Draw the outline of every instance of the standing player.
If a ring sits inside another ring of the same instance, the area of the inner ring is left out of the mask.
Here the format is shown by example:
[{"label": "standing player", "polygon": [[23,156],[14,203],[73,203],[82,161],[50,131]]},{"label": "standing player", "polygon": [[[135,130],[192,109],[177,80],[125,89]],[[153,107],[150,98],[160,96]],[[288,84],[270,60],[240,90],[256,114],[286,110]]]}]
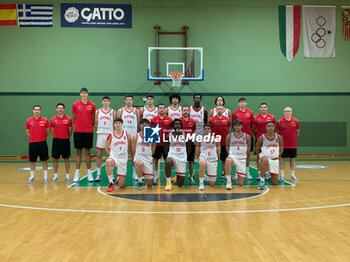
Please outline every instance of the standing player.
[{"label": "standing player", "polygon": [[160,133],[161,137],[160,138],[160,143],[156,144],[155,153],[154,151],[153,158],[153,171],[154,177],[153,175],[154,184],[156,184],[158,179],[157,173],[158,171],[158,164],[159,160],[163,155],[163,159],[166,160],[167,156],[167,154],[164,150],[164,137],[166,137],[170,132],[170,130],[172,126],[172,119],[168,116],[166,114],[166,109],[164,104],[163,103],[159,103],[158,108],[158,116],[152,118],[150,125],[155,126],[159,125],[160,129],[161,127]]},{"label": "standing player", "polygon": [[[217,166],[218,156],[220,155],[221,147],[219,142],[211,141],[212,140],[204,141],[200,142],[197,142],[196,147],[196,155],[199,160],[199,190],[204,190],[204,183],[205,167],[207,170],[207,175],[209,179],[209,183],[211,187],[215,186],[217,175]],[[203,129],[204,136],[211,136],[212,132],[211,134],[212,129],[210,124],[204,124]]]},{"label": "standing player", "polygon": [[143,139],[144,135],[144,127],[149,125],[149,121],[146,119],[141,119],[140,123],[140,127],[141,131],[135,135],[132,139],[131,146],[131,151],[133,158],[133,162],[137,169],[138,181],[137,189],[140,190],[143,188],[142,177],[145,176],[146,182],[148,186],[152,186],[153,180],[153,173],[152,156],[154,153],[156,144],[144,143]]},{"label": "standing player", "polygon": [[[180,120],[182,123],[183,127],[183,131],[186,137],[187,134],[191,135],[195,133],[196,129],[196,124],[195,120],[189,117],[189,107],[187,106],[183,106],[182,109],[182,118],[181,116]],[[189,164],[189,174],[188,178],[190,183],[193,184],[195,183],[194,178],[194,161],[195,149],[195,145],[193,141],[190,141],[190,150],[187,156],[187,160]]]},{"label": "standing player", "polygon": [[[140,116],[140,112],[134,107],[133,106],[133,96],[131,95],[126,95],[125,98],[125,105],[124,107],[119,109],[117,113],[117,118],[119,118],[123,119],[123,130],[127,131],[128,134],[132,137],[137,134],[139,124]],[[134,180],[138,180],[137,175],[136,168],[137,167],[133,166],[133,178]]]},{"label": "standing player", "polygon": [[47,137],[50,133],[50,128],[49,121],[45,118],[41,116],[41,105],[33,105],[33,117],[27,119],[26,124],[26,132],[29,137],[29,150],[30,172],[30,177],[27,183],[30,184],[35,182],[34,176],[37,159],[39,155],[43,168],[44,178],[43,182],[48,184],[48,179],[47,175],[48,167],[47,162],[48,156]]},{"label": "standing player", "polygon": [[[260,104],[260,113],[253,118],[253,131],[255,138],[255,142],[257,141],[262,134],[266,133],[266,123],[269,121],[273,121],[276,125],[276,120],[274,116],[271,114],[267,113],[268,108],[266,102],[265,104],[264,102]],[[260,168],[260,162],[257,154],[257,161],[258,175],[257,179],[260,179],[260,173],[261,175]],[[269,177],[269,174],[266,175]]]},{"label": "standing player", "polygon": [[208,120],[208,114],[204,107],[205,106],[201,106],[202,95],[197,93],[193,97],[194,104],[189,108],[189,116],[196,121],[196,135],[203,135],[203,126]]},{"label": "standing player", "polygon": [[232,167],[236,166],[237,181],[240,186],[243,185],[246,174],[246,161],[249,154],[250,154],[251,138],[248,134],[242,131],[243,127],[242,121],[238,119],[233,121],[232,126],[235,132],[231,132],[226,138],[226,149],[229,154],[226,160],[225,166],[226,172],[226,178],[227,182],[226,187],[227,191],[232,189],[231,177]]},{"label": "standing player", "polygon": [[300,126],[299,122],[296,118],[292,117],[292,108],[287,106],[284,110],[284,118],[279,119],[277,125],[277,130],[283,139],[284,145],[284,149],[281,156],[281,173],[280,180],[283,181],[284,179],[284,170],[286,158],[290,158],[291,181],[298,181],[295,175],[295,159],[297,155],[297,138],[300,134]]},{"label": "standing player", "polygon": [[171,106],[167,107],[167,114],[172,120],[181,118],[182,114],[182,108],[179,104],[181,100],[181,99],[180,95],[176,94],[172,94],[169,98],[169,102],[171,103]]},{"label": "standing player", "polygon": [[154,96],[150,94],[146,96],[146,99],[147,105],[140,109],[140,116],[142,119],[146,119],[150,121],[151,121],[152,118],[158,115],[158,109],[154,104]]},{"label": "standing player", "polygon": [[78,182],[80,179],[80,169],[83,147],[85,151],[85,159],[87,171],[87,178],[90,183],[94,181],[92,174],[91,167],[91,158],[90,149],[92,148],[93,140],[93,130],[95,122],[95,111],[96,111],[94,103],[88,100],[88,90],[85,88],[81,88],[80,93],[81,99],[73,103],[72,110],[73,121],[74,127],[74,142],[76,150],[76,169],[74,177],[73,182]]},{"label": "standing player", "polygon": [[102,103],[103,107],[97,110],[95,117],[95,122],[97,137],[96,147],[97,151],[96,162],[97,172],[97,176],[95,180],[96,182],[101,181],[101,171],[102,157],[108,135],[113,132],[113,122],[116,117],[115,110],[110,108],[110,97],[106,96],[102,98]]},{"label": "standing player", "polygon": [[219,135],[221,137],[220,146],[221,144],[221,149],[220,158],[222,162],[222,174],[221,178],[226,179],[225,172],[225,161],[228,155],[227,156],[226,145],[226,137],[229,133],[230,129],[230,119],[227,117],[223,115],[224,109],[225,108],[221,105],[217,105],[219,106],[216,106],[216,115],[209,119],[209,123],[212,127],[212,131],[215,135]]},{"label": "standing player", "polygon": [[69,158],[71,154],[70,145],[70,141],[69,139],[72,133],[72,121],[70,117],[64,114],[65,106],[63,103],[58,103],[56,107],[57,115],[51,119],[51,123],[50,124],[51,128],[51,132],[53,136],[52,147],[53,166],[54,172],[54,177],[52,181],[53,183],[58,181],[58,161],[61,155],[64,160],[65,164],[66,178],[66,183],[70,183],[70,174],[69,176],[70,165]]},{"label": "standing player", "polygon": [[[232,122],[237,119],[240,119],[242,122],[242,131],[247,134],[252,138],[253,115],[253,111],[252,111],[246,107],[247,103],[246,99],[242,96],[238,101],[239,108],[232,113]],[[250,158],[250,154],[248,154],[246,160],[246,171],[245,171],[247,179],[251,180],[252,178],[249,171]]]},{"label": "standing player", "polygon": [[279,165],[279,158],[283,150],[283,138],[275,132],[275,123],[272,121],[268,121],[266,124],[266,133],[261,135],[258,140],[256,144],[255,152],[258,156],[260,164],[261,172],[261,178],[258,186],[259,190],[265,190],[265,172],[269,171],[273,185],[278,186],[278,181],[279,171],[278,173]]},{"label": "standing player", "polygon": [[174,132],[170,133],[166,138],[166,141],[164,145],[164,150],[168,155],[165,162],[166,185],[165,190],[170,192],[172,188],[171,175],[171,169],[175,166],[176,176],[176,181],[179,187],[183,187],[182,186],[184,182],[184,178],[186,173],[186,169],[187,155],[190,149],[190,143],[186,141],[184,133],[182,131],[182,122],[178,119],[173,120],[173,126]]},{"label": "standing player", "polygon": [[106,162],[106,170],[108,177],[109,181],[109,185],[106,192],[112,192],[114,189],[113,175],[113,171],[117,166],[117,175],[119,178],[118,186],[122,189],[125,185],[125,181],[127,170],[128,153],[131,151],[130,135],[125,131],[123,129],[123,121],[121,118],[117,118],[114,122],[114,127],[115,131],[109,134],[105,147],[106,152],[109,156]]},{"label": "standing player", "polygon": [[[225,104],[225,100],[222,96],[218,96],[215,100],[215,105],[217,106],[219,105],[224,106]],[[231,113],[230,109],[226,108],[223,107],[223,111],[222,115],[223,115],[231,119]],[[209,119],[217,115],[216,107],[214,107],[214,108],[210,110],[209,115]]]}]

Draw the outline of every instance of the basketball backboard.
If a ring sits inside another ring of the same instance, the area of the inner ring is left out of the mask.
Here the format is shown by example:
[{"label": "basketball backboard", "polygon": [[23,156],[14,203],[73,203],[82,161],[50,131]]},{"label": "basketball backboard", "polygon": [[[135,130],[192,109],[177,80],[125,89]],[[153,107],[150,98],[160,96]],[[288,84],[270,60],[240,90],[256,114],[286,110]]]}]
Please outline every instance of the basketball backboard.
[{"label": "basketball backboard", "polygon": [[169,76],[169,72],[183,72],[184,74],[182,81],[204,81],[203,58],[203,48],[197,47],[148,47],[148,62],[147,79],[155,81],[171,81],[171,78]]}]

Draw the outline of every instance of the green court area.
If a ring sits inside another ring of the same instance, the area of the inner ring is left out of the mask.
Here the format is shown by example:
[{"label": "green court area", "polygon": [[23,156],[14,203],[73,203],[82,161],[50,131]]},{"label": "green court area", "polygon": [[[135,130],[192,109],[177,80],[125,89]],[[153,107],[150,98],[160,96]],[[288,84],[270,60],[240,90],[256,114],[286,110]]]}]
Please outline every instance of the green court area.
[{"label": "green court area", "polygon": [[[88,182],[87,177],[83,177],[80,181],[71,185],[70,187],[108,187],[109,184],[107,175],[105,169],[104,165],[101,170],[102,181],[98,182]],[[245,179],[244,186],[258,186],[259,181],[255,179],[258,175],[258,171],[254,168],[250,166],[250,173],[253,178],[252,180]],[[128,164],[126,180],[126,186],[136,186],[137,182],[132,179],[132,164],[129,160]],[[158,176],[160,172],[160,177],[158,181],[160,184],[160,186],[165,186],[166,182],[165,177],[164,162],[160,162],[160,168],[158,174]],[[222,170],[221,165],[221,160],[218,163],[218,170],[217,172],[218,176],[216,182],[216,186],[225,186],[226,183],[221,177]],[[184,186],[192,186],[197,187],[199,183],[198,174],[198,167],[199,167],[197,162],[195,162],[195,174],[196,174],[194,179],[196,183],[194,185],[190,184],[187,178],[185,180]],[[279,181],[279,185],[287,186],[291,186],[292,184],[286,181],[280,182]],[[266,181],[266,186],[272,185],[272,181]],[[98,171],[93,171],[93,176],[95,179]],[[172,169],[172,176],[175,176],[175,169]],[[232,175],[235,174],[235,166],[232,170]],[[237,182],[233,182],[233,186],[238,186]],[[116,168],[113,173],[116,178]],[[189,173],[187,164],[187,170],[186,177]],[[204,184],[209,185],[208,182]]]}]

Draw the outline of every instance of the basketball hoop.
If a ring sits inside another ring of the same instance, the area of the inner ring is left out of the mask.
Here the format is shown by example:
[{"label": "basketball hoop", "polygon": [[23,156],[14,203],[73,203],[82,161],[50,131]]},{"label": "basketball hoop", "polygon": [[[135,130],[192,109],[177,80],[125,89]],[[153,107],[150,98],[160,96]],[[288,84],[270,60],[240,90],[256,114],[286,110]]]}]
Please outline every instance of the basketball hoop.
[{"label": "basketball hoop", "polygon": [[175,86],[179,87],[181,86],[181,82],[184,76],[184,73],[182,72],[169,72],[168,74],[172,80],[172,85]]}]

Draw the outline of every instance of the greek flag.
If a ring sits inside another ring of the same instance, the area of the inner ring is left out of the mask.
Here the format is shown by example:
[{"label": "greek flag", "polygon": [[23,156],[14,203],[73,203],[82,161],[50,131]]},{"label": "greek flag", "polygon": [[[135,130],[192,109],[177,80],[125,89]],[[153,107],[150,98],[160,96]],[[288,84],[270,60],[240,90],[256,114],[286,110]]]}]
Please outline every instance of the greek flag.
[{"label": "greek flag", "polygon": [[18,23],[19,27],[52,27],[52,23],[53,5],[49,5],[27,4],[18,4],[17,13],[18,11]]}]

